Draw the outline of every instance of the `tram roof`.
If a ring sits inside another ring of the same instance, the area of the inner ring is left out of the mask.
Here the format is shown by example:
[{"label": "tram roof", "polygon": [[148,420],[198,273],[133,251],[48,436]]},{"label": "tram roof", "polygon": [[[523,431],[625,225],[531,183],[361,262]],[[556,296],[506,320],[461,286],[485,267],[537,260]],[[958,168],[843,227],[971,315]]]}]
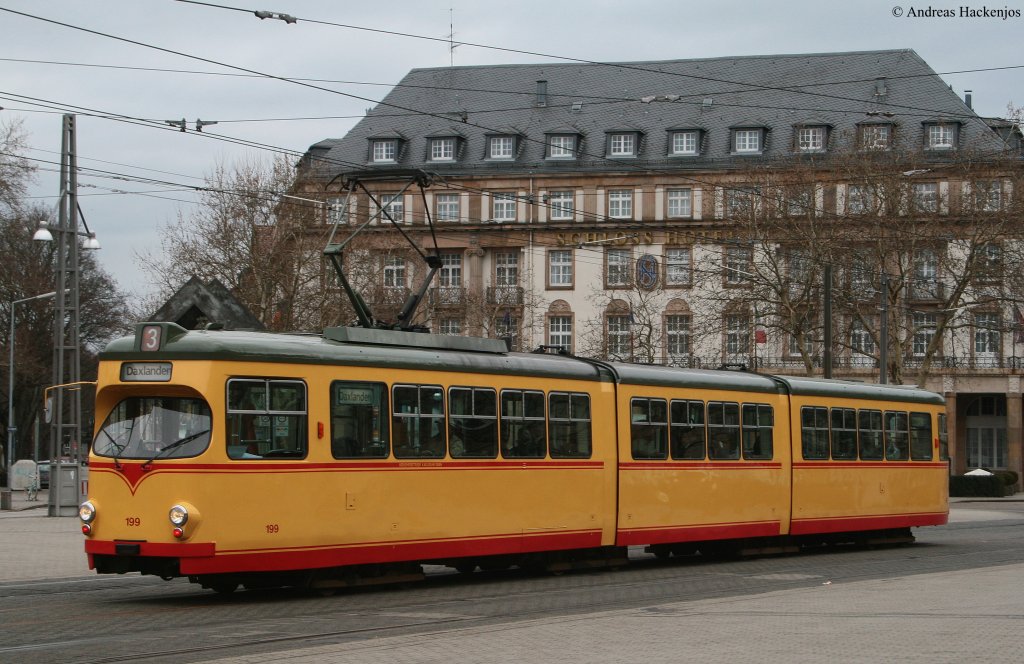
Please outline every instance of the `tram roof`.
[{"label": "tram roof", "polygon": [[[249,331],[209,330],[186,330],[172,323],[144,323],[137,326],[136,335],[113,340],[100,354],[100,360],[115,361],[218,360],[225,361],[358,366],[486,374],[511,374],[524,376],[611,382],[615,380],[627,384],[818,396],[836,398],[854,398],[942,404],[944,399],[940,395],[911,387],[867,384],[858,382],[769,375],[743,371],[686,369],[653,365],[595,362],[567,355],[543,353],[495,352],[493,346],[481,345],[477,351],[470,343],[463,348],[450,348],[450,338],[435,335],[400,333],[362,337],[364,341],[346,341],[344,335],[289,334]],[[154,325],[162,328],[160,351],[152,352],[140,350],[143,328]],[[402,343],[388,343],[389,336]]]}]

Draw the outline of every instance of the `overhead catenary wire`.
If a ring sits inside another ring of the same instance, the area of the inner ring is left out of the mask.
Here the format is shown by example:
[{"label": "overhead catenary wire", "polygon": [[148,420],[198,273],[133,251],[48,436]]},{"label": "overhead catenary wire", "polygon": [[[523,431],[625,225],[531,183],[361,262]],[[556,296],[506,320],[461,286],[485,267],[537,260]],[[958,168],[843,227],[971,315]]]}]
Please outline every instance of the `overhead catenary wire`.
[{"label": "overhead catenary wire", "polygon": [[[275,75],[262,73],[209,59],[163,48],[124,38],[115,36],[60,22],[2,8],[1,10],[57,24],[62,26],[87,32],[154,49],[210,63],[251,73],[255,75],[291,83],[302,84],[301,82]],[[446,121],[451,119],[445,114],[440,114],[432,113],[410,109],[384,102],[379,102],[363,97],[321,87],[322,86],[307,86],[320,90],[354,98],[397,108],[407,110],[418,115],[437,117],[443,117]],[[230,137],[220,136],[218,138],[231,142],[235,142],[252,147],[260,147],[260,144],[253,142],[233,140]],[[709,184],[694,178],[689,178],[675,171],[669,171],[665,174],[670,174],[680,178],[703,184]],[[268,148],[284,154],[300,154],[283,148],[272,147]],[[603,155],[585,155],[598,159],[604,159],[610,162],[618,164],[621,168],[621,163],[607,158]],[[761,89],[775,89],[779,90],[794,91],[790,88],[784,88],[756,85],[758,86],[752,86]],[[731,84],[751,86],[753,84],[742,83],[738,83],[734,81],[727,81],[720,79],[711,79],[720,82],[726,82]],[[605,64],[608,66],[620,66],[613,63],[600,63],[568,58],[575,61],[586,62],[593,64]],[[676,72],[667,72],[660,70],[647,70],[655,73],[668,74],[679,74]],[[466,123],[487,130],[491,128],[475,123]],[[148,122],[144,119],[134,118],[141,122]],[[211,134],[205,134],[203,135],[214,136]],[[348,164],[351,166],[361,166],[357,165]],[[977,117],[972,114],[969,117]],[[833,95],[832,97],[841,98]],[[649,171],[652,169],[644,169]]]}]

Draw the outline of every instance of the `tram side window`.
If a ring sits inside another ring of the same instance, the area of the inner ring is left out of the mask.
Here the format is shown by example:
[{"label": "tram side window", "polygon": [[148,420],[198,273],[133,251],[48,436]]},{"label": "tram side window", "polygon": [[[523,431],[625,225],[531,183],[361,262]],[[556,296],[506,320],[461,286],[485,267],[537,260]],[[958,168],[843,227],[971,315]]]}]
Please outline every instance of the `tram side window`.
[{"label": "tram side window", "polygon": [[929,413],[922,413],[916,412],[910,414],[910,427],[911,439],[910,443],[912,460],[925,461],[931,461],[933,456],[932,447],[932,436],[931,417]]},{"label": "tram side window", "polygon": [[948,440],[947,417],[945,413],[940,413],[938,417],[939,430],[938,434],[939,440],[939,458],[943,461],[948,461],[949,457],[948,450]]},{"label": "tram side window", "polygon": [[281,458],[305,458],[307,451],[307,429],[306,388],[303,382],[296,380],[268,379],[230,379],[227,386],[227,449],[229,458],[237,459]]},{"label": "tram side window", "polygon": [[668,454],[668,413],[667,402],[661,399],[635,398],[631,401],[631,447],[633,459],[666,459]]},{"label": "tram side window", "polygon": [[731,402],[708,402],[707,407],[707,416],[709,451],[710,459],[725,460],[740,459],[740,435],[739,404]]},{"label": "tram side window", "polygon": [[498,446],[496,390],[488,388],[451,387],[449,391],[449,451],[452,458],[496,458]]},{"label": "tram side window", "polygon": [[767,460],[773,458],[773,409],[771,405],[763,404],[742,404],[742,424],[743,458],[754,460]]},{"label": "tram side window", "polygon": [[443,458],[445,453],[445,417],[442,387],[425,385],[394,385],[392,395],[393,408],[392,419],[392,439],[395,458]]},{"label": "tram side window", "polygon": [[904,412],[886,411],[884,415],[885,450],[886,460],[908,460],[909,453],[908,415]]},{"label": "tram side window", "polygon": [[801,409],[801,435],[803,458],[810,460],[821,460],[829,458],[829,417],[828,408],[806,406]]},{"label": "tram side window", "polygon": [[387,387],[384,383],[334,381],[331,386],[331,450],[333,458],[383,458],[388,456],[387,399]]},{"label": "tram side window", "polygon": [[877,410],[860,410],[858,414],[859,426],[859,447],[861,460],[882,460],[883,453],[882,412]]},{"label": "tram side window", "polygon": [[591,423],[589,395],[580,393],[561,393],[551,392],[549,396],[549,427],[550,453],[552,458],[589,458],[591,454]]},{"label": "tram side window", "polygon": [[857,460],[857,423],[856,410],[848,408],[831,408],[831,428],[832,458],[836,460]]},{"label": "tram side window", "polygon": [[705,407],[703,401],[694,401],[672,400],[671,405],[671,446],[673,459],[700,460],[705,459],[706,451]]},{"label": "tram side window", "polygon": [[543,391],[503,390],[501,394],[501,449],[503,458],[545,458],[547,445],[546,436],[545,401]]}]

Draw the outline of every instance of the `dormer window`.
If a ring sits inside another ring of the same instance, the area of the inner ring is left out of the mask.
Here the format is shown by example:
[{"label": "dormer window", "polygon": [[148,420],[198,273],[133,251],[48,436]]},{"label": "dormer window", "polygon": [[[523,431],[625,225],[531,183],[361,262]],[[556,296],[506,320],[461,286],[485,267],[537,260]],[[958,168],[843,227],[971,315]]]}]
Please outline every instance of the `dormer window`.
[{"label": "dormer window", "polygon": [[823,126],[803,126],[796,129],[796,136],[795,147],[798,152],[821,152],[825,151],[827,143],[827,127]]},{"label": "dormer window", "polygon": [[893,134],[893,126],[890,124],[865,124],[858,127],[858,136],[860,148],[864,150],[887,150],[892,146]]},{"label": "dormer window", "polygon": [[738,128],[732,130],[731,151],[735,154],[758,154],[762,152],[764,148],[764,129],[760,128]]},{"label": "dormer window", "polygon": [[516,154],[516,136],[512,135],[501,135],[488,137],[487,158],[497,160],[511,160],[515,158]]},{"label": "dormer window", "polygon": [[636,157],[638,153],[638,147],[639,139],[638,132],[613,132],[608,134],[607,153],[608,157]]},{"label": "dormer window", "polygon": [[384,135],[384,136],[369,137],[368,154],[368,161],[372,164],[395,164],[401,159],[404,141],[399,135]]},{"label": "dormer window", "polygon": [[701,139],[701,132],[697,130],[670,131],[669,154],[675,156],[691,156],[698,155],[700,151]]},{"label": "dormer window", "polygon": [[572,134],[549,134],[547,137],[547,153],[546,157],[550,159],[574,159],[576,156],[576,146],[577,136]]},{"label": "dormer window", "polygon": [[372,140],[372,162],[377,163],[388,162],[392,163],[396,161],[397,151],[397,139]]},{"label": "dormer window", "polygon": [[457,139],[454,137],[442,137],[429,139],[429,151],[430,161],[454,161],[456,154],[456,147]]},{"label": "dormer window", "polygon": [[956,147],[957,141],[958,125],[955,123],[929,123],[925,125],[925,148],[932,150],[950,150]]}]

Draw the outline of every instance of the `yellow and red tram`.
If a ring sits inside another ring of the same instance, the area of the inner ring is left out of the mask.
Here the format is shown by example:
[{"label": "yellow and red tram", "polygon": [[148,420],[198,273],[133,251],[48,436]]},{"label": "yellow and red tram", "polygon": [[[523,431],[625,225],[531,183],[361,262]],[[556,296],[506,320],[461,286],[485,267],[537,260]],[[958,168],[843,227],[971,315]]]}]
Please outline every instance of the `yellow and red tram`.
[{"label": "yellow and red tram", "polygon": [[790,546],[805,541],[908,534],[911,527],[946,523],[948,509],[943,399],[925,390],[725,371],[704,371],[598,362],[560,354],[510,353],[499,342],[393,331],[335,327],[318,336],[215,330],[187,331],[171,323],[144,323],[129,337],[112,342],[100,356],[89,495],[80,512],[90,566],[101,573],[141,572],[170,578],[183,576],[221,591],[244,585],[331,585],[435,561],[457,567],[621,561],[629,545],[647,545],[659,556],[727,545]]}]

